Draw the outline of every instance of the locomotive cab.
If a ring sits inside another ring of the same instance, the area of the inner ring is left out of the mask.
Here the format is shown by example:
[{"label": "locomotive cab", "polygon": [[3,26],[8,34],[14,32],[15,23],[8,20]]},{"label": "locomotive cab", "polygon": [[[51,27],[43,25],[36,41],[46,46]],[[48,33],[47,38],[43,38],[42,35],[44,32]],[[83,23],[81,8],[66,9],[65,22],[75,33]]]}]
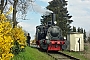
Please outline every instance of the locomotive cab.
[{"label": "locomotive cab", "polygon": [[45,34],[46,34],[44,30],[45,30],[44,26],[40,25],[42,26],[37,26],[36,29],[36,40],[46,39],[45,38]]}]

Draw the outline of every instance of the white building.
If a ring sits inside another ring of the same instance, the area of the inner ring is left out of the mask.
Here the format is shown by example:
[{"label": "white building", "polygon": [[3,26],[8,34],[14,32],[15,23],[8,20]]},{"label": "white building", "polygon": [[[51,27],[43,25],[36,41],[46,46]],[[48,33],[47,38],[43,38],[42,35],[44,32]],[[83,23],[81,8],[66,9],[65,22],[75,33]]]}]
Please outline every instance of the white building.
[{"label": "white building", "polygon": [[67,50],[74,51],[84,51],[84,44],[83,33],[73,32],[71,32],[67,34],[67,44],[66,42],[67,46]]}]

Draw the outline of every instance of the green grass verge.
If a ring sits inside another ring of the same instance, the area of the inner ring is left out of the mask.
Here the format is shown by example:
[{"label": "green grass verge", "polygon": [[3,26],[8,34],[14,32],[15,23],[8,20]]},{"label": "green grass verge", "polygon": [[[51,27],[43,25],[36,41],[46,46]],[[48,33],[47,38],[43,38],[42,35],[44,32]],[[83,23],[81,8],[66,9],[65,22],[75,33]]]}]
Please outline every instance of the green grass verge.
[{"label": "green grass verge", "polygon": [[[37,49],[29,47],[26,47],[25,50],[25,52],[21,52],[20,54],[14,56],[11,60],[55,60],[46,54],[47,53],[41,52]],[[65,53],[71,56],[73,56],[80,59],[81,60],[90,60],[86,58],[82,55],[82,52],[75,52],[63,51],[63,53]]]},{"label": "green grass verge", "polygon": [[53,60],[53,58],[52,58],[45,53],[43,52],[41,52],[37,49],[29,47],[26,47],[25,50],[25,52],[21,52],[21,53],[13,57],[11,60]]},{"label": "green grass verge", "polygon": [[80,52],[75,52],[63,51],[63,53],[67,54],[74,57],[79,58],[81,60],[90,60],[86,58],[82,55],[84,53]]}]

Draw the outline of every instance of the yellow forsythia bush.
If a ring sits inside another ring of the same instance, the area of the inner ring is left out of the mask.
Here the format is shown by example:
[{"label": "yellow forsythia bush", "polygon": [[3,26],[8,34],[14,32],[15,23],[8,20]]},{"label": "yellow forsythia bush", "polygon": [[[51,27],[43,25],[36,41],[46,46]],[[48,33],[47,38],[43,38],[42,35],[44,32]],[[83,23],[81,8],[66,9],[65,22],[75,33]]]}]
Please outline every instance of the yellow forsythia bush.
[{"label": "yellow forsythia bush", "polygon": [[[13,9],[14,8],[10,7],[9,11],[5,14],[2,13],[2,15],[0,10],[0,60],[9,60],[14,56],[12,48],[15,47],[13,48],[17,48],[15,46],[18,46],[19,45],[22,50],[26,45],[26,36],[25,38],[24,33],[21,27],[17,27],[13,28],[11,23],[7,20],[6,16],[11,13],[11,12]],[[18,44],[15,44],[16,41]],[[17,50],[18,50],[19,49],[17,49]]]},{"label": "yellow forsythia bush", "polygon": [[16,27],[12,29],[12,33],[14,41],[17,41],[19,44],[21,48],[25,48],[23,47],[26,46],[26,35],[25,37],[24,32],[21,27],[17,26],[19,27]]},{"label": "yellow forsythia bush", "polygon": [[12,51],[10,49],[13,45],[12,32],[11,34],[12,28],[12,26],[8,20],[7,22],[7,19],[4,14],[1,14],[0,12],[0,60],[10,60],[11,58],[12,56],[13,58],[13,54],[9,51]]},{"label": "yellow forsythia bush", "polygon": [[12,34],[14,42],[14,46],[12,48],[12,53],[16,55],[17,54],[18,54],[23,51],[26,45],[26,35],[25,37],[24,32],[21,27],[16,27],[12,29]]}]

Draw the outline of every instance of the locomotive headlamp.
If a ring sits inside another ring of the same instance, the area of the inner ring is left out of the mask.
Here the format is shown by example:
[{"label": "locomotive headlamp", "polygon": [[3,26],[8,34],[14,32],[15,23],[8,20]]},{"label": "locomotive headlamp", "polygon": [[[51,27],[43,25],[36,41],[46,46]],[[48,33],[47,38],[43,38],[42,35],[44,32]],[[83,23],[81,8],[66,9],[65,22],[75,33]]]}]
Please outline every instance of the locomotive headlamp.
[{"label": "locomotive headlamp", "polygon": [[57,24],[56,20],[55,22],[54,20],[54,24]]},{"label": "locomotive headlamp", "polygon": [[66,40],[66,37],[63,38]]},{"label": "locomotive headlamp", "polygon": [[38,29],[38,32],[40,32],[40,29]]},{"label": "locomotive headlamp", "polygon": [[46,39],[48,39],[48,36],[46,36]]}]

